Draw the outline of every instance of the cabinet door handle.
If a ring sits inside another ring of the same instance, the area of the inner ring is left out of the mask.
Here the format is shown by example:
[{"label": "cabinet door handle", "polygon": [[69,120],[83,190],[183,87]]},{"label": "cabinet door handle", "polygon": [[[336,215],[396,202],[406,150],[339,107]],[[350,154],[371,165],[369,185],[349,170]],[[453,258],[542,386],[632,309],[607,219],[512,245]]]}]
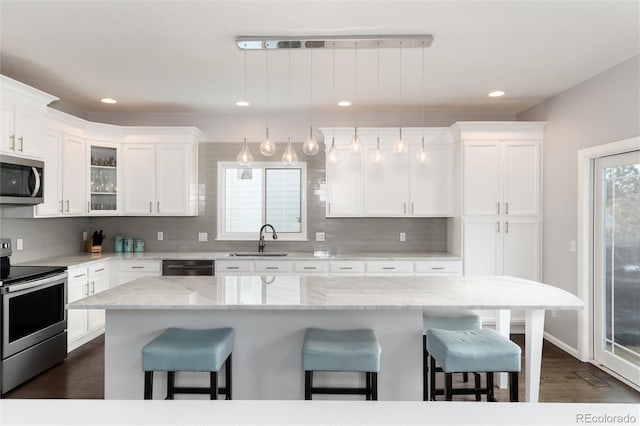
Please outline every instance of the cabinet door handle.
[{"label": "cabinet door handle", "polygon": [[60,213],[63,213],[64,209],[64,201],[62,200],[60,200]]},{"label": "cabinet door handle", "polygon": [[85,296],[86,298],[89,294],[89,285],[88,281],[85,285]]},{"label": "cabinet door handle", "polygon": [[152,208],[153,204],[151,200],[149,204],[149,209],[150,213],[154,213],[153,212]]},{"label": "cabinet door handle", "polygon": [[66,212],[70,212],[70,201],[68,200],[66,200],[66,206],[67,204]]},{"label": "cabinet door handle", "polygon": [[90,213],[90,201],[87,201],[87,213]]},{"label": "cabinet door handle", "polygon": [[509,223],[507,220],[505,223],[505,233],[509,233]]},{"label": "cabinet door handle", "polygon": [[500,233],[500,223],[498,220],[496,223],[497,227],[496,232],[499,233]]},{"label": "cabinet door handle", "polygon": [[397,268],[395,267],[382,267],[383,270],[394,270]]},{"label": "cabinet door handle", "polygon": [[500,203],[498,203],[500,202],[496,203],[496,214],[500,214]]},{"label": "cabinet door handle", "polygon": [[94,294],[95,294],[95,281],[93,281],[91,282],[92,288],[91,293]]},{"label": "cabinet door handle", "polygon": [[328,214],[331,214],[331,202],[328,202]]},{"label": "cabinet door handle", "polygon": [[411,202],[411,214],[414,214],[414,202]]},{"label": "cabinet door handle", "polygon": [[20,142],[20,147],[19,151],[22,152],[23,152],[24,144],[23,137],[19,137],[18,139]]},{"label": "cabinet door handle", "polygon": [[505,214],[508,215],[509,213],[509,207],[508,202],[505,202]]},{"label": "cabinet door handle", "polygon": [[11,142],[10,150],[15,151],[15,135],[11,135],[9,138]]},{"label": "cabinet door handle", "polygon": [[406,216],[407,211],[406,207],[406,203],[407,202],[403,203],[403,214],[405,214]]},{"label": "cabinet door handle", "polygon": [[157,205],[157,212],[160,213],[160,203],[158,200]]}]

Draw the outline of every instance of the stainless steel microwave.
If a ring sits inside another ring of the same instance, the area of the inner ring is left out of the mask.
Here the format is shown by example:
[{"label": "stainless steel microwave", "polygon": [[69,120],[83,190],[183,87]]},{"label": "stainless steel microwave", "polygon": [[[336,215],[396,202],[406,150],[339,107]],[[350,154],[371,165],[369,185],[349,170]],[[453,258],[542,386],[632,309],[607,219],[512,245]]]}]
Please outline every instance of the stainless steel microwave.
[{"label": "stainless steel microwave", "polygon": [[0,155],[0,204],[38,204],[43,202],[44,182],[44,162],[39,160],[29,159],[4,155]]}]

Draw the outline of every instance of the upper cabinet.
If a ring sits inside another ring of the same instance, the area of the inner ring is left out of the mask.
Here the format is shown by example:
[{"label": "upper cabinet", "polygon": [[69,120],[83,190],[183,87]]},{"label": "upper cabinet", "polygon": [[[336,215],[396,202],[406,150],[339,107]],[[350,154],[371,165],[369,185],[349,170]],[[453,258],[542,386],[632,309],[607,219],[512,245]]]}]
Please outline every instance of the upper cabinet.
[{"label": "upper cabinet", "polygon": [[158,128],[156,133],[138,133],[128,135],[123,145],[123,180],[124,192],[123,215],[197,216],[197,142],[202,139],[202,134],[195,128]]},{"label": "upper cabinet", "polygon": [[[378,129],[366,128],[358,129],[360,139],[364,146],[362,153],[356,154],[349,153],[348,146],[354,133],[354,128],[331,129],[321,129],[325,135],[335,135],[336,144],[341,160],[339,165],[326,165],[327,193],[327,202],[326,213],[327,217],[448,217],[454,214],[453,202],[455,195],[454,180],[456,148],[448,128],[416,128],[404,129],[403,138],[409,147],[401,152],[395,152],[394,146],[399,134],[399,128],[382,128]],[[384,157],[381,163],[373,162],[373,156],[376,151],[378,137]],[[428,158],[425,162],[417,161],[416,156],[422,149],[422,138],[423,134],[425,139],[425,148]]]},{"label": "upper cabinet", "polygon": [[57,98],[4,76],[0,75],[0,89],[2,96],[0,103],[0,152],[11,155],[35,158],[42,158],[42,150],[45,134],[45,116],[46,106]]},{"label": "upper cabinet", "polygon": [[86,152],[88,157],[85,161],[88,166],[86,169],[88,173],[86,178],[87,186],[87,213],[94,215],[110,215],[117,214],[120,210],[121,203],[120,198],[121,191],[117,188],[121,180],[119,164],[121,164],[120,151],[120,144],[99,140],[93,140],[89,139],[87,142]]}]

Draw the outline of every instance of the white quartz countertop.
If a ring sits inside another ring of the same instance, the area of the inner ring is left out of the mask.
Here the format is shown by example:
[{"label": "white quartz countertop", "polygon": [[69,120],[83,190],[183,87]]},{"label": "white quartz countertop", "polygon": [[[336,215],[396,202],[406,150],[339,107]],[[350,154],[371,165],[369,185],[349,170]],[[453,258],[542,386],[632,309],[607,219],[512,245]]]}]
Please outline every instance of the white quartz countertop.
[{"label": "white quartz countertop", "polygon": [[262,260],[296,261],[303,260],[366,260],[370,261],[377,260],[404,260],[408,261],[431,260],[461,260],[461,257],[445,252],[417,253],[377,252],[330,253],[324,252],[309,253],[299,252],[291,252],[284,256],[230,256],[230,252],[208,252],[154,252],[132,253],[101,253],[97,254],[83,253],[53,257],[26,262],[21,265],[60,266],[70,267],[91,262],[112,259],[145,259],[152,260],[175,259],[193,259],[232,260],[236,261],[261,259]]},{"label": "white quartz countertop", "polygon": [[304,276],[222,276],[211,277],[144,277],[69,304],[69,309],[145,310],[372,310],[418,309],[433,308],[503,309],[581,309],[585,306],[580,299],[567,291],[545,284],[512,277],[481,277],[459,276],[437,277],[326,277]]}]

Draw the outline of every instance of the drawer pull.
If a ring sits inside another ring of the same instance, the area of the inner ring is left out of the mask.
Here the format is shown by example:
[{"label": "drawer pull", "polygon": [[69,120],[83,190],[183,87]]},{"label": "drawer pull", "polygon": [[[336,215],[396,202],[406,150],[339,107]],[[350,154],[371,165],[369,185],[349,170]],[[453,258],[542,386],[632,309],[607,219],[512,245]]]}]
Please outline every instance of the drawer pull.
[{"label": "drawer pull", "polygon": [[86,276],[85,272],[84,274],[83,272],[82,274],[76,275],[72,278],[80,278]]},{"label": "drawer pull", "polygon": [[239,266],[227,266],[226,269],[229,270],[238,270],[239,268]]},{"label": "drawer pull", "polygon": [[316,267],[306,266],[304,267],[303,268],[303,269],[308,270],[315,270],[318,268]]},{"label": "drawer pull", "polygon": [[433,267],[430,269],[435,270],[443,270],[446,268],[442,267]]},{"label": "drawer pull", "polygon": [[142,266],[131,266],[131,269],[143,269],[146,267]]},{"label": "drawer pull", "polygon": [[395,267],[382,267],[383,270],[394,270],[397,268]]},{"label": "drawer pull", "polygon": [[272,266],[268,266],[264,269],[271,270],[278,270],[279,268],[280,267]]},{"label": "drawer pull", "polygon": [[98,269],[97,269],[93,272],[100,272],[104,271],[104,268],[100,268]]},{"label": "drawer pull", "polygon": [[343,270],[351,270],[354,268],[352,267],[341,267],[338,269]]}]

